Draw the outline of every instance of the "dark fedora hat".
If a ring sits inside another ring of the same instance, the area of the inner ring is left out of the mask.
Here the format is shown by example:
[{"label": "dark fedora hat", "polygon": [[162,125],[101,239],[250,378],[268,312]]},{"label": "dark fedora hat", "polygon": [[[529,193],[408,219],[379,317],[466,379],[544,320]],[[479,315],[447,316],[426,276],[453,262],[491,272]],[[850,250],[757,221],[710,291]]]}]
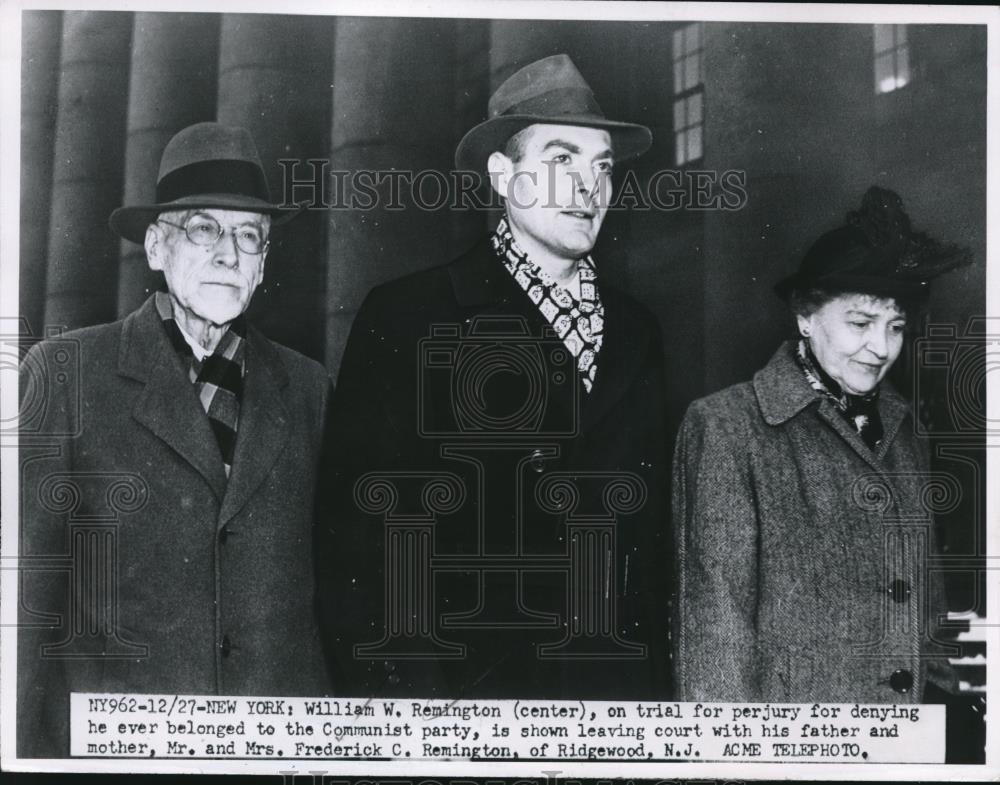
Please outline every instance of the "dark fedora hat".
[{"label": "dark fedora hat", "polygon": [[111,215],[109,221],[111,228],[122,237],[137,243],[143,243],[147,227],[161,212],[194,208],[218,208],[274,215],[284,211],[281,223],[297,213],[282,210],[271,202],[266,179],[253,139],[247,129],[211,122],[202,122],[182,129],[170,139],[162,154],[157,181],[155,204],[119,207]]},{"label": "dark fedora hat", "polygon": [[503,149],[510,137],[531,124],[558,124],[599,128],[609,131],[616,160],[625,160],[640,155],[650,147],[653,136],[647,127],[631,123],[608,120],[598,105],[590,88],[569,57],[564,54],[557,54],[534,62],[520,69],[504,81],[488,101],[488,119],[467,132],[456,149],[455,162],[459,170],[484,170],[490,153]]},{"label": "dark fedora hat", "polygon": [[832,292],[854,292],[884,297],[913,298],[926,293],[931,279],[971,261],[970,250],[951,244],[943,244],[923,233],[914,231],[899,195],[888,189],[872,185],[864,194],[860,209],[848,213],[845,224],[821,235],[808,249],[796,272],[780,281],[773,289],[785,301],[793,292],[816,288]]}]

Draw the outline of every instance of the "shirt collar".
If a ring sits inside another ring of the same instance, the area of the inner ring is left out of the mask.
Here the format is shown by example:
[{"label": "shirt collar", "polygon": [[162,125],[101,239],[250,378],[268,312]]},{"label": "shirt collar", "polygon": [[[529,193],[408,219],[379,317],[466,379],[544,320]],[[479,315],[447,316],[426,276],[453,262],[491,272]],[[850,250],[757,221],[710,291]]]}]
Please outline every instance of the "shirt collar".
[{"label": "shirt collar", "polygon": [[[195,358],[200,362],[213,353],[199,344],[195,338],[185,331],[180,322],[175,318],[172,300],[166,292],[159,291],[155,292],[155,305],[162,321],[171,321],[177,329],[177,333],[181,336]],[[222,352],[228,343],[229,333],[233,333],[241,338],[245,338],[245,322],[242,314],[233,321],[216,346],[214,352]],[[178,351],[182,351],[182,347],[174,346]]]},{"label": "shirt collar", "polygon": [[[569,288],[563,287],[535,262],[528,255],[518,244],[511,231],[506,216],[500,219],[492,237],[492,245],[505,264],[509,271],[514,272],[514,268],[519,264],[527,265],[533,275],[540,279],[545,286],[554,287],[565,290],[575,300],[579,300]],[[576,269],[580,281],[596,279],[596,268],[592,258],[588,255],[577,260]]]}]

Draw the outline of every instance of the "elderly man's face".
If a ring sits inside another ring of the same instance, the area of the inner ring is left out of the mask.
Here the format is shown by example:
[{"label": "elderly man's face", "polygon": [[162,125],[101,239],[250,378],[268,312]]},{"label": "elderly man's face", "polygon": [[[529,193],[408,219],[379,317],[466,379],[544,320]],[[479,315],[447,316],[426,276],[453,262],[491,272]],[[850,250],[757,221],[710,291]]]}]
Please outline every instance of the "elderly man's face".
[{"label": "elderly man's face", "polygon": [[900,354],[907,319],[899,309],[894,299],[885,299],[863,294],[845,294],[835,297],[808,316],[797,316],[800,331],[807,336],[813,353],[825,371],[848,393],[862,395],[871,392],[884,378]]},{"label": "elderly man's face", "polygon": [[506,198],[506,211],[514,233],[521,241],[529,255],[539,251],[567,261],[578,259],[589,253],[594,246],[610,200],[613,157],[609,133],[600,129],[568,125],[535,124],[521,140],[521,156],[515,161],[498,152],[491,156],[490,171],[502,171],[501,177],[495,181],[502,196]]},{"label": "elderly man's face", "polygon": [[[169,291],[177,304],[193,317],[217,325],[226,325],[245,311],[255,290],[262,280],[266,250],[264,246],[256,253],[247,250],[265,242],[270,228],[270,216],[250,212],[206,208],[179,212],[162,213],[147,231],[145,246],[150,269],[163,271]],[[218,237],[218,226],[224,231]]]}]

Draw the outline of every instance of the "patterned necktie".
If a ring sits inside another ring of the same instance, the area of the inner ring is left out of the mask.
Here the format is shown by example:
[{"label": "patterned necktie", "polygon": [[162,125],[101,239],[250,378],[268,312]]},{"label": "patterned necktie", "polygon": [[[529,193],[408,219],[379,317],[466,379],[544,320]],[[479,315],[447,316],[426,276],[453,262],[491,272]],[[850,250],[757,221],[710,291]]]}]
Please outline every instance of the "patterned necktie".
[{"label": "patterned necktie", "polygon": [[832,402],[844,418],[856,431],[870,450],[875,451],[884,436],[884,430],[878,410],[878,388],[866,395],[856,395],[847,393],[826,373],[813,354],[806,341],[802,338],[799,342],[796,352],[797,361],[811,387],[822,394]]},{"label": "patterned necktie", "polygon": [[169,296],[159,291],[156,295],[156,306],[172,344],[187,366],[189,379],[192,383],[208,419],[221,453],[227,478],[230,474],[235,448],[245,372],[245,322],[242,316],[233,321],[213,352],[202,360],[197,359],[174,318]]},{"label": "patterned necktie", "polygon": [[598,357],[603,341],[604,309],[598,290],[594,265],[589,257],[579,260],[577,268],[580,282],[581,295],[579,299],[566,289],[560,286],[546,273],[530,260],[514,239],[505,218],[500,221],[492,238],[493,248],[507,269],[553,328],[577,362],[577,366],[585,392],[590,393],[596,378]]}]

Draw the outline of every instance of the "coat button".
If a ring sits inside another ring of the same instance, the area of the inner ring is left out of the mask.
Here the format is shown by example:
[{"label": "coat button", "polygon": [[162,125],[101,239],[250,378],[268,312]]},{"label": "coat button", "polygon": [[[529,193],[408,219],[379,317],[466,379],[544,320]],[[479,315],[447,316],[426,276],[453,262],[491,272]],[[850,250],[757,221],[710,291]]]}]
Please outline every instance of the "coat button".
[{"label": "coat button", "polygon": [[899,693],[904,694],[909,692],[913,685],[913,674],[908,670],[898,669],[892,673],[889,680],[889,684],[893,690]]},{"label": "coat button", "polygon": [[221,648],[221,653],[224,658],[228,658],[230,654],[233,647],[229,638],[228,635],[223,635],[220,648]]},{"label": "coat button", "polygon": [[897,578],[891,582],[888,588],[888,593],[895,603],[903,603],[908,601],[910,593],[910,586],[908,582],[902,579]]},{"label": "coat button", "polygon": [[539,449],[535,449],[531,454],[529,461],[529,465],[535,472],[540,473],[544,471],[544,453]]}]

